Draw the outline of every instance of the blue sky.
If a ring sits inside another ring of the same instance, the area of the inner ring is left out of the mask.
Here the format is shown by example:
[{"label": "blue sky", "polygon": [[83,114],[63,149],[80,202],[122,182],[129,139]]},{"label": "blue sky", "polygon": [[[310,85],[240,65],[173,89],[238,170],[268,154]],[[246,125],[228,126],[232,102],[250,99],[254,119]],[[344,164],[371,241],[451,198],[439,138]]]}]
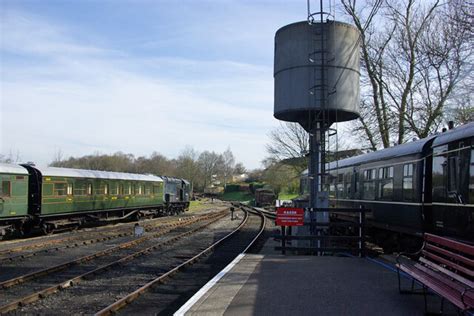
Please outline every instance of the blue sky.
[{"label": "blue sky", "polygon": [[59,149],[65,157],[90,154],[95,152],[110,153],[120,151],[137,155],[148,155],[155,151],[174,158],[189,144],[199,151],[210,150],[221,152],[230,146],[238,161],[242,161],[248,168],[257,168],[264,157],[268,132],[279,124],[273,117],[273,36],[279,27],[306,18],[306,1],[299,0],[289,1],[126,1],[56,0],[16,1],[0,0],[1,58],[0,153],[5,154],[20,152],[21,160],[47,164]]}]

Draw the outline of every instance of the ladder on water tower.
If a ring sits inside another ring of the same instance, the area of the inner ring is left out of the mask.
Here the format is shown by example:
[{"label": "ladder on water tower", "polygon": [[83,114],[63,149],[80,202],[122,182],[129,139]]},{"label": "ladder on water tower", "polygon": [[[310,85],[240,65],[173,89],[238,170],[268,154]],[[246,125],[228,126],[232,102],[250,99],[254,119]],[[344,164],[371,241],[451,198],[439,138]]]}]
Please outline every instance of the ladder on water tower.
[{"label": "ladder on water tower", "polygon": [[[330,66],[335,60],[335,55],[328,50],[327,40],[327,34],[324,30],[324,27],[329,28],[331,22],[317,23],[312,22],[308,24],[315,26],[311,46],[311,52],[308,56],[309,63],[313,65],[312,78],[310,78],[312,83],[309,89],[309,95],[314,105],[320,105],[321,110],[315,118],[323,123],[319,130],[313,130],[313,133],[321,133],[321,128],[324,133],[322,133],[321,146],[321,161],[325,163],[327,154],[331,152],[331,139],[335,139],[336,148],[333,150],[337,151],[337,130],[329,127],[331,119],[327,110],[328,99],[336,93],[336,87],[332,87],[328,85],[328,74]],[[321,180],[320,184],[322,189],[327,182],[325,180],[328,175],[325,171],[325,166],[323,163],[321,167],[321,172],[314,176],[321,176]]]}]

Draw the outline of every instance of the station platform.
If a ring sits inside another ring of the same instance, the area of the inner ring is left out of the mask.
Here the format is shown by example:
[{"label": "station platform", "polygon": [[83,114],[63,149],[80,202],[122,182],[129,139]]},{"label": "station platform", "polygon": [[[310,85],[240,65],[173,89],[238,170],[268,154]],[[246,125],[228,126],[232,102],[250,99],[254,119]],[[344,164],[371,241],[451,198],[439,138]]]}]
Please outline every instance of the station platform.
[{"label": "station platform", "polygon": [[[242,254],[191,298],[175,315],[332,315],[424,315],[424,295],[399,295],[397,273],[390,266],[367,258],[345,257],[286,256],[271,254]],[[440,307],[440,299],[432,294],[428,299],[430,311],[438,311]],[[455,315],[457,311],[445,305],[445,313]],[[412,282],[405,278],[402,284],[408,287]]]}]

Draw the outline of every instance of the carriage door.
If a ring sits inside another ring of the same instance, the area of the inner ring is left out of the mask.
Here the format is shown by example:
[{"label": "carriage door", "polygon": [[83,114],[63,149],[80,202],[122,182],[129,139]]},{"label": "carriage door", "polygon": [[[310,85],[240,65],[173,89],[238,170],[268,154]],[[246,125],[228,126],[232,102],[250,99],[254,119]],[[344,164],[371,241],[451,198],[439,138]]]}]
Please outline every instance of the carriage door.
[{"label": "carriage door", "polygon": [[3,197],[3,184],[1,176],[0,179],[0,214],[3,214],[4,208],[4,203],[5,201]]},{"label": "carriage door", "polygon": [[470,174],[469,181],[469,204],[474,204],[474,149],[471,149],[470,157],[470,161],[469,176]]},{"label": "carriage door", "polygon": [[[5,199],[7,199],[11,197],[11,184],[10,177],[6,177],[2,179],[0,176],[0,214],[2,214],[5,210],[5,204],[6,202],[11,203]],[[9,206],[8,208],[10,212],[11,213],[7,215],[11,215],[15,214],[11,209]]]}]

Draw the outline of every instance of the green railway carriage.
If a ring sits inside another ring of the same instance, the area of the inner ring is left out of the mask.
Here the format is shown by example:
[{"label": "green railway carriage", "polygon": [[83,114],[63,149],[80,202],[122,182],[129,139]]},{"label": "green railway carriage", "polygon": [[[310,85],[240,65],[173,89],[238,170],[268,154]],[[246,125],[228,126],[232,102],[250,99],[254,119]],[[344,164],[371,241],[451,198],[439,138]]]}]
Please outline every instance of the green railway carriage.
[{"label": "green railway carriage", "polygon": [[38,170],[42,173],[42,186],[41,215],[46,216],[52,214],[91,211],[100,211],[112,209],[119,209],[159,206],[163,205],[163,181],[160,177],[145,175],[123,173],[82,170],[59,168],[47,168]]},{"label": "green railway carriage", "polygon": [[7,219],[22,219],[28,215],[28,180],[29,176],[27,170],[21,166],[10,164],[0,163],[0,218],[2,221],[0,227],[7,224]]},{"label": "green railway carriage", "polygon": [[176,214],[186,210],[189,206],[189,202],[192,192],[192,186],[187,180],[150,175],[50,167],[43,168],[28,164],[20,165],[0,164],[0,236],[17,232],[27,234],[31,229],[41,228],[46,232],[80,226],[86,223],[115,221],[128,218],[135,219],[145,216],[150,218],[155,216]]}]

